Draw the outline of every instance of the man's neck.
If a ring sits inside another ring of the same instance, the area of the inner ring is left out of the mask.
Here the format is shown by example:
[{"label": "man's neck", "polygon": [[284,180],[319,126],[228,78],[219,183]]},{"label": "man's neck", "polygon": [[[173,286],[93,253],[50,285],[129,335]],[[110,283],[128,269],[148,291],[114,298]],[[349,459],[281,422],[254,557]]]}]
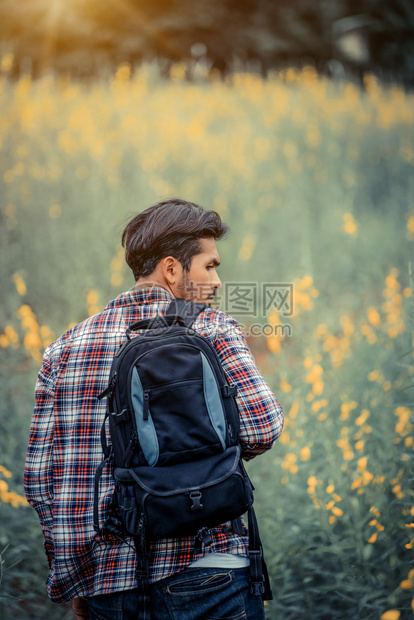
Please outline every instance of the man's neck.
[{"label": "man's neck", "polygon": [[171,293],[166,285],[152,279],[150,280],[143,278],[141,278],[136,281],[134,288],[134,290],[140,290],[149,288],[153,288],[155,287],[164,289]]}]

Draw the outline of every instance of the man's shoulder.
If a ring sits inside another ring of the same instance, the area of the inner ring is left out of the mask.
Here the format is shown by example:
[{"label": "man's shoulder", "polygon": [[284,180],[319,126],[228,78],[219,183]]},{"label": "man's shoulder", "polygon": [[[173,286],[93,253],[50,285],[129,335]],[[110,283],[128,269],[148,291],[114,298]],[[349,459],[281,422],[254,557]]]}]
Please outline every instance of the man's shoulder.
[{"label": "man's shoulder", "polygon": [[51,356],[58,354],[61,355],[64,350],[77,344],[86,343],[92,338],[96,339],[101,333],[101,337],[105,338],[125,331],[125,326],[122,320],[113,309],[106,307],[101,312],[89,317],[78,323],[70,326],[61,336],[51,343],[45,353]]},{"label": "man's shoulder", "polygon": [[214,308],[208,307],[201,312],[194,324],[195,329],[200,330],[202,334],[214,338],[232,336],[242,337],[242,331],[241,327],[236,319],[222,311]]}]

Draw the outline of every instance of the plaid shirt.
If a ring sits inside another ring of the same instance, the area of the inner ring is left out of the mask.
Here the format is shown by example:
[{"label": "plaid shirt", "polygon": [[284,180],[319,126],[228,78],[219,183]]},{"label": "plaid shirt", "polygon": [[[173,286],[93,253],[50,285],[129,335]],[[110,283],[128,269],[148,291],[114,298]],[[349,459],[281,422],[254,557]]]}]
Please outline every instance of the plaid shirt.
[{"label": "plaid shirt", "polygon": [[[68,601],[77,596],[92,596],[130,589],[137,586],[134,576],[136,557],[132,539],[124,541],[94,533],[93,521],[94,473],[102,458],[100,432],[105,413],[105,402],[97,400],[97,395],[106,388],[113,357],[125,338],[125,331],[128,325],[138,320],[164,313],[173,297],[163,288],[154,288],[122,293],[101,312],[69,330],[46,350],[36,386],[36,404],[32,421],[25,475],[25,487],[28,500],[38,513],[43,531],[45,548],[50,570],[47,585],[50,598],[56,602]],[[237,322],[222,312],[207,308],[195,319],[194,328],[212,343],[220,359],[228,379],[238,386],[237,400],[240,413],[240,436],[244,458],[249,459],[269,449],[282,431],[283,421],[282,408],[259,373]],[[194,552],[194,536],[157,541],[151,544],[150,582],[162,579],[185,568],[203,555],[206,551]],[[247,556],[247,536],[236,535],[227,523],[212,530],[212,544],[207,551]],[[100,481],[100,513],[103,518],[113,491],[113,479],[107,467]]]}]

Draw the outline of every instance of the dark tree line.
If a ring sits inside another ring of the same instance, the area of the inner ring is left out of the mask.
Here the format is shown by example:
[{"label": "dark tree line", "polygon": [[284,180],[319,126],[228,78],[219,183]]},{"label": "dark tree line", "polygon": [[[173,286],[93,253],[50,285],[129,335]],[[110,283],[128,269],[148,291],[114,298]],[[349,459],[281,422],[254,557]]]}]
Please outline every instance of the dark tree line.
[{"label": "dark tree line", "polygon": [[203,63],[205,67],[225,73],[235,68],[254,69],[265,75],[269,70],[312,63],[320,71],[335,73],[360,74],[366,71],[377,72],[382,78],[397,80],[410,86],[414,84],[414,0],[208,0],[152,0],[144,3],[140,0],[15,0],[0,0],[0,52],[13,51],[15,59],[12,70],[17,76],[26,70],[38,75],[50,69],[80,77],[95,75],[110,70],[121,62],[128,62],[135,66],[146,60],[156,59],[167,72],[171,62]]}]

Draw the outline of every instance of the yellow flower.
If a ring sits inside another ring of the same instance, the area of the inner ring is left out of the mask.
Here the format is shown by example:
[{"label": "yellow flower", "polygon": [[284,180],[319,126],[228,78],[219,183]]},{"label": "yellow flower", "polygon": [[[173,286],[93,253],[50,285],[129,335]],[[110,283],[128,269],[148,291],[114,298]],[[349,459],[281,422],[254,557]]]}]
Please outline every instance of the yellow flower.
[{"label": "yellow flower", "polygon": [[371,482],[373,478],[373,474],[372,473],[368,471],[364,471],[362,474],[362,478],[364,485],[370,484],[368,483]]},{"label": "yellow flower", "polygon": [[279,442],[286,445],[290,443],[290,439],[291,439],[289,434],[286,430],[284,431],[283,431],[279,439]]},{"label": "yellow flower", "polygon": [[323,369],[321,365],[317,364],[315,364],[308,375],[307,374],[306,381],[308,383],[312,383],[317,379],[321,377],[323,373]]},{"label": "yellow flower", "polygon": [[301,460],[304,461],[308,461],[311,457],[311,451],[309,447],[303,447],[300,452]]},{"label": "yellow flower", "polygon": [[87,304],[89,305],[93,305],[97,303],[99,297],[97,291],[93,290],[89,290],[87,294]]},{"label": "yellow flower", "polygon": [[357,227],[357,223],[354,218],[352,214],[349,213],[345,213],[343,217],[343,229],[345,233],[350,235],[355,237],[358,233]]},{"label": "yellow flower", "polygon": [[379,314],[375,307],[371,306],[367,309],[367,314],[368,320],[374,327],[378,327],[381,323],[381,319]]},{"label": "yellow flower", "polygon": [[328,400],[326,399],[320,399],[322,400],[318,400],[313,403],[311,409],[312,413],[316,413],[322,408],[328,405]]},{"label": "yellow flower", "polygon": [[371,536],[368,540],[369,543],[375,543],[377,539],[378,535],[378,533],[376,532],[371,535]]},{"label": "yellow flower", "polygon": [[312,392],[316,395],[321,395],[323,391],[324,387],[324,381],[321,379],[317,379],[313,384],[312,388]]},{"label": "yellow flower", "polygon": [[4,467],[5,466],[0,465],[0,471],[6,478],[10,478],[12,476],[11,472]]},{"label": "yellow flower", "polygon": [[355,424],[358,426],[363,426],[370,415],[370,411],[366,409],[363,409],[360,416],[355,420]]},{"label": "yellow flower", "polygon": [[395,409],[394,414],[402,418],[408,419],[409,418],[411,413],[409,409],[407,407],[403,406],[400,406]]},{"label": "yellow flower", "polygon": [[381,615],[380,620],[399,620],[401,613],[400,611],[396,610],[388,610]]},{"label": "yellow flower", "polygon": [[20,273],[17,273],[13,274],[12,279],[16,287],[18,294],[22,296],[26,294],[27,290],[27,288],[25,282],[23,278]]},{"label": "yellow flower", "polygon": [[7,347],[10,343],[13,347],[14,348],[18,348],[19,344],[19,338],[17,333],[11,325],[7,325],[4,331],[4,335],[7,341],[6,345]]},{"label": "yellow flower", "polygon": [[[277,331],[276,332],[266,337],[266,341],[267,347],[271,352],[275,353],[279,353],[281,349],[281,341],[283,340],[284,336]],[[276,310],[272,310],[268,316],[268,322],[273,326],[279,325],[280,321],[279,316]]]},{"label": "yellow flower", "polygon": [[123,281],[123,276],[120,272],[116,272],[111,275],[111,284],[113,287],[117,287],[121,285]]},{"label": "yellow flower", "polygon": [[407,223],[407,237],[409,240],[413,240],[414,238],[414,215],[410,215],[408,218]]},{"label": "yellow flower", "polygon": [[292,453],[287,453],[282,463],[282,467],[283,469],[287,469],[293,474],[297,473],[298,469],[298,465],[297,467],[296,462],[297,458],[296,455]]},{"label": "yellow flower", "polygon": [[367,459],[368,457],[364,456],[366,457],[361,457],[358,461],[357,465],[358,471],[364,471],[366,468],[367,463]]},{"label": "yellow flower", "polygon": [[308,288],[313,285],[313,279],[312,277],[308,275],[309,276],[304,276],[297,286],[297,288],[299,288],[301,290]]},{"label": "yellow flower", "polygon": [[280,382],[280,388],[285,392],[289,392],[292,390],[292,386],[284,379]]},{"label": "yellow flower", "polygon": [[299,403],[297,402],[293,402],[288,414],[288,418],[293,419],[295,419],[299,410]]},{"label": "yellow flower", "polygon": [[362,481],[361,480],[359,477],[356,477],[354,481],[352,483],[351,488],[352,490],[360,488],[361,486]]},{"label": "yellow flower", "polygon": [[315,335],[318,337],[322,337],[326,335],[328,330],[326,324],[319,324],[315,330]]},{"label": "yellow flower", "polygon": [[341,406],[341,415],[339,419],[344,420],[348,419],[350,411],[355,408],[357,407],[357,402],[353,401],[349,401],[351,402],[344,402]]},{"label": "yellow flower", "polygon": [[283,337],[276,335],[269,335],[271,336],[267,336],[266,341],[268,349],[273,353],[279,353],[281,349],[281,338]]}]

